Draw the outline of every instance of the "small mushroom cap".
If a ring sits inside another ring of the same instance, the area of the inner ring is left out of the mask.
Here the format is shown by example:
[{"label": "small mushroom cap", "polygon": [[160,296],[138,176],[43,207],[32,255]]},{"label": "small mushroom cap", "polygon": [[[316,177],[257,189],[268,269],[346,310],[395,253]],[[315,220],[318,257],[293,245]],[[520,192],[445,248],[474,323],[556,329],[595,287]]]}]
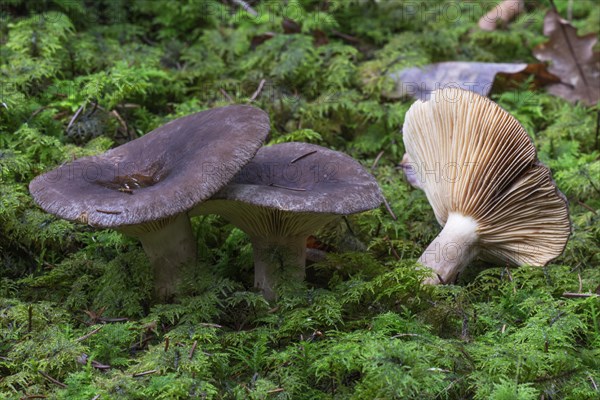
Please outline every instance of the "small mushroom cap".
[{"label": "small mushroom cap", "polygon": [[190,209],[200,202],[210,197],[222,187],[254,156],[269,132],[269,119],[267,114],[258,108],[242,105],[233,105],[192,114],[172,121],[135,140],[96,156],[80,158],[37,177],[30,184],[29,189],[36,202],[46,211],[64,219],[86,223],[93,226],[113,228],[128,225],[135,225],[168,218]]},{"label": "small mushroom cap", "polygon": [[194,209],[190,214],[220,214],[253,238],[265,238],[303,236],[309,235],[338,216],[366,211],[377,207],[382,203],[383,199],[380,189],[375,179],[356,160],[345,154],[312,144],[291,142],[261,148],[253,160],[244,167],[229,184],[211,198]]},{"label": "small mushroom cap", "polygon": [[444,226],[450,213],[457,213],[474,218],[478,224],[479,245],[484,255],[519,265],[525,264],[544,265],[562,253],[571,231],[566,199],[557,189],[548,169],[537,161],[536,151],[526,131],[514,117],[487,98],[469,91],[452,88],[435,91],[429,101],[416,101],[407,113],[403,130],[406,150],[415,168],[416,176],[429,201],[440,224]]},{"label": "small mushroom cap", "polygon": [[242,168],[229,184],[216,194],[211,200],[230,200],[283,211],[343,215],[361,212],[378,207],[383,202],[381,191],[374,177],[359,163],[348,155],[313,144],[290,142],[261,148],[252,161]]}]

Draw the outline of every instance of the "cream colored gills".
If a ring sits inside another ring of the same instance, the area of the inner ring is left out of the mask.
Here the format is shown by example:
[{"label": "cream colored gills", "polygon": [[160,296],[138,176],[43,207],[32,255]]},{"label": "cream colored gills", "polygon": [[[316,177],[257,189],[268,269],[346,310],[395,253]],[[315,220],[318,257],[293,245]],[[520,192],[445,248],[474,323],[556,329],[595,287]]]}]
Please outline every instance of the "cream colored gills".
[{"label": "cream colored gills", "polygon": [[438,275],[425,283],[451,283],[472,260],[479,256],[503,265],[544,265],[561,254],[571,233],[566,198],[556,189],[548,168],[537,161],[535,149],[527,133],[515,118],[489,99],[469,91],[451,88],[434,92],[430,101],[416,101],[406,114],[403,135],[406,150],[405,163],[409,161],[414,169],[408,177],[409,182],[424,191],[438,221],[445,228],[418,260],[431,269]]}]

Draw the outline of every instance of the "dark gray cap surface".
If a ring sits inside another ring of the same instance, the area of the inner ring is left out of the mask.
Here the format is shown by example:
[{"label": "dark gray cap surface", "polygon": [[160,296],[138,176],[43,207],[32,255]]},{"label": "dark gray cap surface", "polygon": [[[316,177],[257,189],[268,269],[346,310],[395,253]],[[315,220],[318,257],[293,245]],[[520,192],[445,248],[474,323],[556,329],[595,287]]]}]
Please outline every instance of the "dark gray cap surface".
[{"label": "dark gray cap surface", "polygon": [[234,105],[200,112],[174,120],[135,140],[96,156],[81,158],[35,178],[30,184],[29,189],[36,202],[46,211],[64,219],[77,221],[100,227],[115,227],[138,224],[170,217],[185,211],[211,196],[221,188],[255,155],[269,132],[269,119],[267,114],[258,108],[242,105]]},{"label": "dark gray cap surface", "polygon": [[383,201],[380,189],[374,177],[359,163],[348,155],[316,145],[304,143],[291,142],[261,148],[252,161],[243,167],[230,183],[216,194],[212,199],[236,201],[285,211],[336,214],[343,215],[361,212],[378,207]]}]

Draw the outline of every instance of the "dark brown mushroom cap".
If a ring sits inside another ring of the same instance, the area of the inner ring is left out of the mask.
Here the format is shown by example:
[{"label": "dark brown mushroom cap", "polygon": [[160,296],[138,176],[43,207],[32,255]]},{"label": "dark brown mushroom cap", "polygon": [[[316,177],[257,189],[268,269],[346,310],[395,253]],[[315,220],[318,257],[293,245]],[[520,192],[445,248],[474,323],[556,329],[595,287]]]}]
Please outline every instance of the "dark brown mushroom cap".
[{"label": "dark brown mushroom cap", "polygon": [[68,220],[77,221],[100,227],[113,227],[140,224],[170,217],[190,209],[200,202],[210,197],[226,184],[255,154],[262,144],[269,131],[269,119],[267,114],[258,108],[242,105],[233,105],[192,114],[172,121],[135,140],[96,156],[81,158],[35,178],[30,184],[29,189],[36,202],[46,211]]},{"label": "dark brown mushroom cap", "polygon": [[257,206],[285,211],[305,213],[319,213],[343,215],[361,212],[378,207],[383,202],[381,191],[374,177],[359,163],[348,155],[313,144],[290,142],[261,148],[252,161],[243,167],[230,183],[210,199],[236,201]]}]

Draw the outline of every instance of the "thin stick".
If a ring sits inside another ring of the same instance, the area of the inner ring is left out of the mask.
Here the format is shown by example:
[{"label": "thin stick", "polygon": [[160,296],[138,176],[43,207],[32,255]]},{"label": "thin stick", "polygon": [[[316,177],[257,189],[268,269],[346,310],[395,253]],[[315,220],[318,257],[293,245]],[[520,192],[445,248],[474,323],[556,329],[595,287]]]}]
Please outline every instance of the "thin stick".
[{"label": "thin stick", "polygon": [[274,389],[267,391],[267,394],[279,393],[284,391],[286,389],[282,388],[278,388]]},{"label": "thin stick", "polygon": [[411,333],[404,333],[402,334],[398,334],[394,335],[391,337],[392,339],[396,338],[405,337],[422,337],[423,335]]},{"label": "thin stick", "polygon": [[596,297],[600,297],[599,295],[591,293],[579,293],[565,292],[561,295],[564,297],[569,298],[579,298]]},{"label": "thin stick", "polygon": [[46,373],[40,370],[37,371],[45,378],[56,385],[63,388],[67,388],[67,385],[63,383],[52,377]]},{"label": "thin stick", "polygon": [[103,322],[109,323],[126,322],[130,320],[127,318],[98,318],[98,321]]},{"label": "thin stick", "polygon": [[28,119],[28,121],[30,120],[38,114],[49,107],[45,106],[42,106],[44,107],[39,108],[32,113]]},{"label": "thin stick", "polygon": [[35,399],[40,399],[47,398],[47,396],[43,395],[35,394],[31,394],[33,395],[27,395],[23,397],[20,398],[20,400]]},{"label": "thin stick", "polygon": [[98,400],[100,398],[100,394],[98,394],[94,396],[91,400]]},{"label": "thin stick", "polygon": [[290,165],[300,160],[313,154],[317,153],[317,150],[313,150],[315,151],[311,151],[303,155],[299,156],[295,158],[289,162]]},{"label": "thin stick", "polygon": [[167,338],[166,336],[165,341],[164,351],[167,352],[169,348],[169,344],[170,342],[168,336]]},{"label": "thin stick", "polygon": [[28,333],[31,333],[32,329],[32,318],[33,314],[32,305],[29,305],[28,310]]},{"label": "thin stick", "polygon": [[243,8],[243,9],[254,17],[258,16],[258,12],[255,10],[247,3],[243,0],[232,0],[232,2]]},{"label": "thin stick", "polygon": [[79,107],[79,108],[71,119],[66,129],[66,131],[68,131],[77,119],[82,111],[84,107],[85,104]]},{"label": "thin stick", "polygon": [[138,373],[133,374],[132,377],[140,377],[156,373],[159,371],[155,369],[153,370],[151,370]]},{"label": "thin stick", "polygon": [[600,110],[598,110],[597,113],[597,121],[595,139],[595,146],[597,150],[600,150]]},{"label": "thin stick", "polygon": [[384,205],[385,205],[386,209],[394,221],[397,221],[397,217],[391,208],[386,198],[382,196]]},{"label": "thin stick", "polygon": [[586,204],[579,200],[576,202],[583,207],[587,209],[597,215],[596,209],[595,211],[591,206],[590,206]]},{"label": "thin stick", "polygon": [[131,133],[126,122],[120,115],[116,110],[112,110],[112,113],[122,125],[125,130],[126,133],[130,140],[133,140],[134,138]]},{"label": "thin stick", "polygon": [[198,343],[196,339],[193,344],[188,356],[189,360],[191,360],[192,359]]},{"label": "thin stick", "polygon": [[396,260],[401,260],[401,258],[392,244],[388,236],[384,237],[384,239],[388,244],[391,251]]},{"label": "thin stick", "polygon": [[230,95],[222,88],[219,89],[221,93],[222,94],[227,98],[229,102],[233,103],[234,102]]},{"label": "thin stick", "polygon": [[102,329],[104,325],[100,325],[99,327],[84,335],[76,339],[76,342],[80,342],[84,340],[85,340],[98,332]]},{"label": "thin stick", "polygon": [[578,292],[580,293],[582,290],[583,283],[582,280],[580,273],[578,273],[578,277],[579,285]]},{"label": "thin stick", "polygon": [[218,328],[222,328],[222,326],[218,324],[212,323],[199,323],[198,325],[206,327]]},{"label": "thin stick", "polygon": [[372,172],[376,167],[384,153],[383,149],[382,151],[379,152],[374,161],[371,167]]},{"label": "thin stick", "polygon": [[250,102],[254,101],[261,92],[266,81],[265,79],[262,79],[260,82],[258,87],[250,99]]}]

